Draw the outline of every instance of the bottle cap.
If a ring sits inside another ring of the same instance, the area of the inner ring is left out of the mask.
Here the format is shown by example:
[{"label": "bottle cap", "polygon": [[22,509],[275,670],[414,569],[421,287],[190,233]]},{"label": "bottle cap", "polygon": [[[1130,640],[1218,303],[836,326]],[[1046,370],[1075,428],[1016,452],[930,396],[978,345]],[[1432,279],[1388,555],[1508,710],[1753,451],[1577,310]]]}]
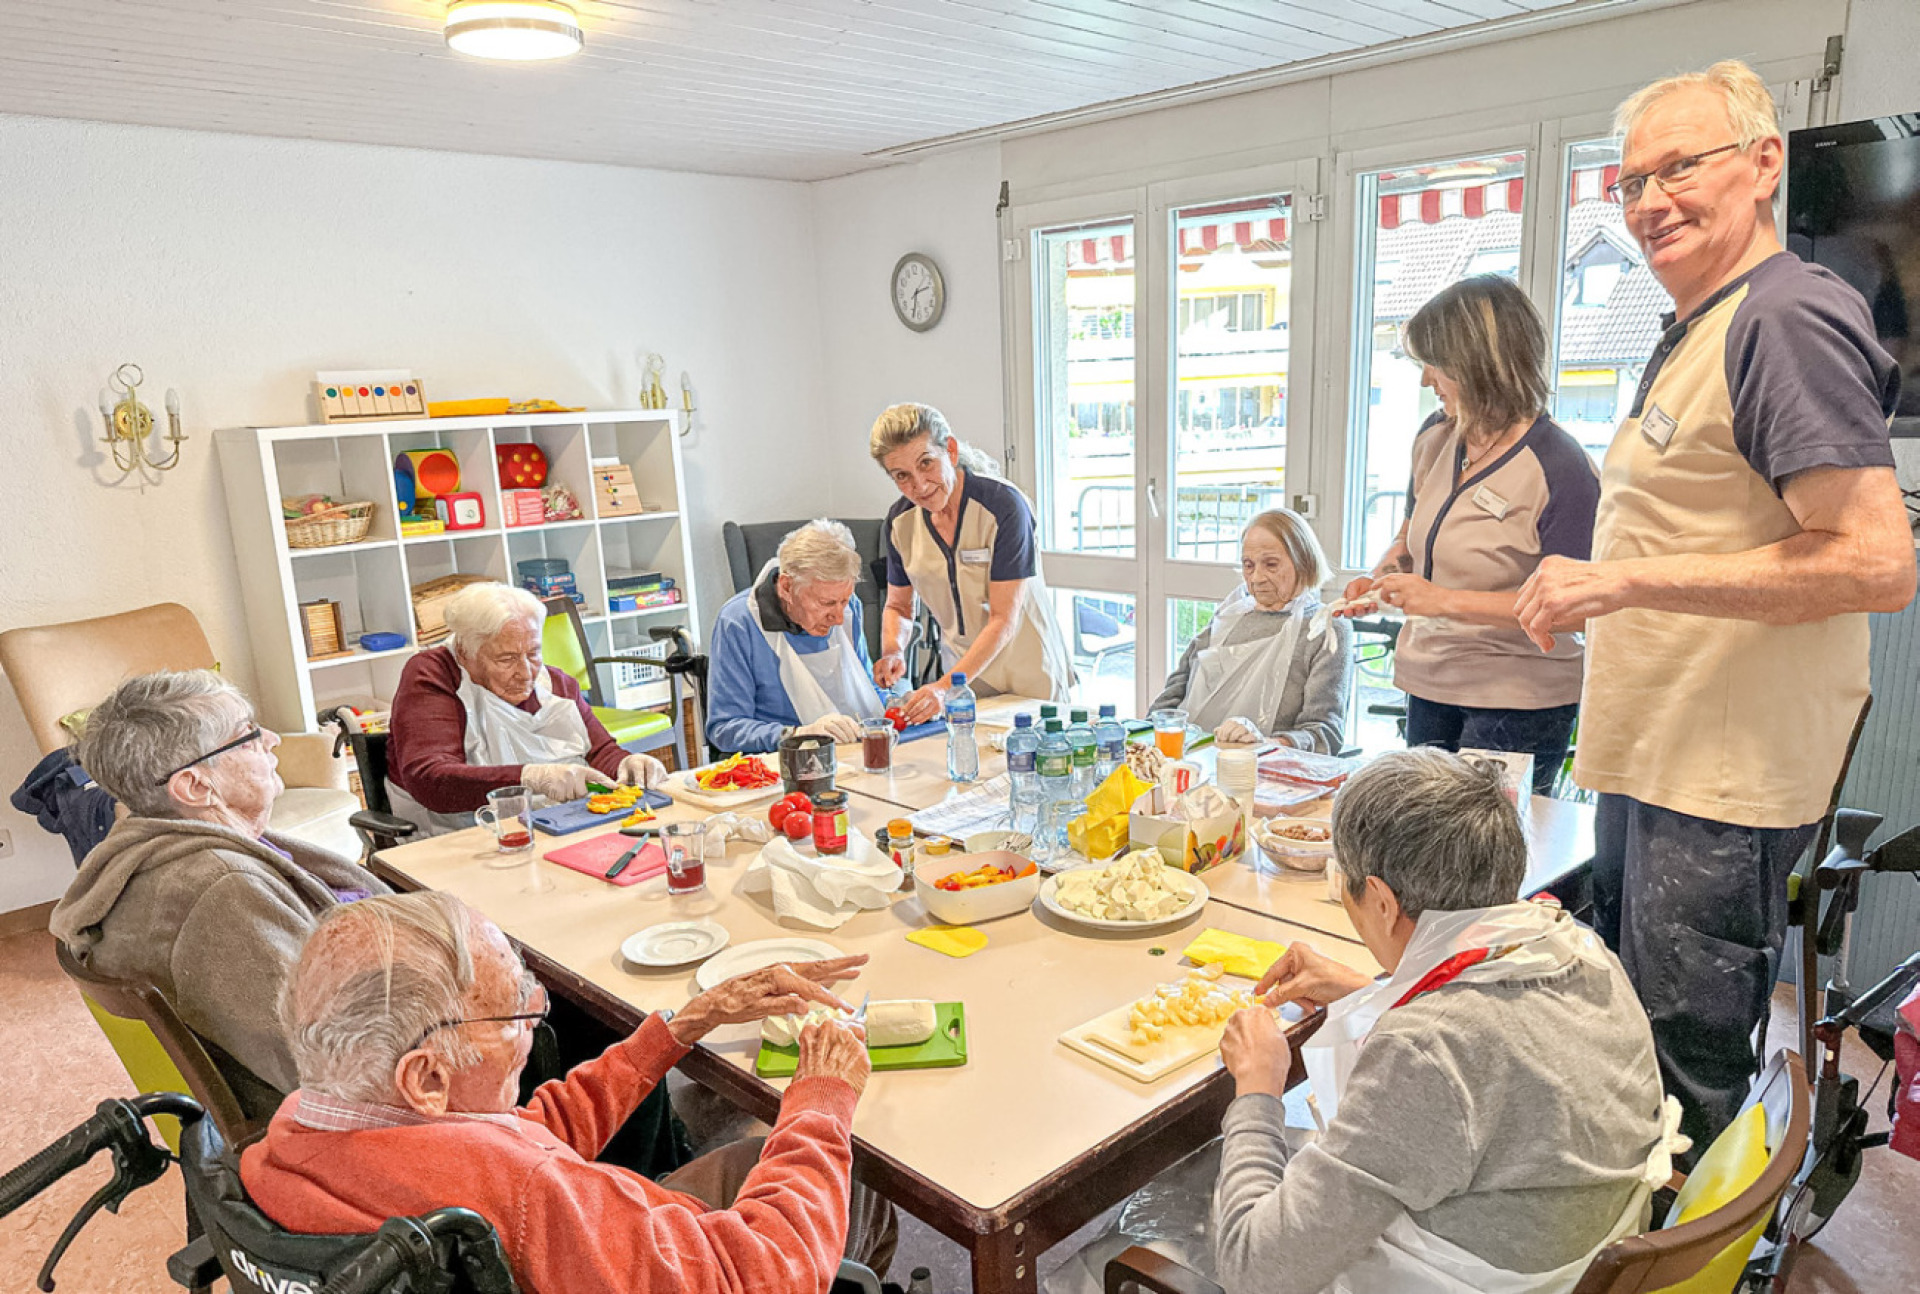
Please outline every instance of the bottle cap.
[{"label": "bottle cap", "polygon": [[1088,711],[1083,708],[1075,708],[1070,711],[1072,722],[1076,724],[1082,724],[1086,722],[1088,717]]},{"label": "bottle cap", "polygon": [[1052,703],[1043,703],[1040,707],[1040,716],[1043,721],[1055,717],[1058,712],[1058,706]]},{"label": "bottle cap", "polygon": [[914,831],[910,820],[902,818],[889,820],[886,825],[886,831],[890,836],[899,837],[910,837]]},{"label": "bottle cap", "polygon": [[1063,725],[1061,720],[1057,718],[1047,718],[1045,721],[1045,728],[1048,733],[1058,733],[1063,731]]},{"label": "bottle cap", "polygon": [[1102,718],[1111,718],[1116,716],[1117,712],[1117,707],[1113,704],[1103,704],[1099,706],[1099,716]]},{"label": "bottle cap", "polygon": [[1015,728],[1027,728],[1031,726],[1033,721],[1033,716],[1025,713],[1020,713],[1015,716]]},{"label": "bottle cap", "polygon": [[953,684],[955,688],[964,687],[967,681],[967,675],[963,672],[955,671],[952,676],[953,678]]}]

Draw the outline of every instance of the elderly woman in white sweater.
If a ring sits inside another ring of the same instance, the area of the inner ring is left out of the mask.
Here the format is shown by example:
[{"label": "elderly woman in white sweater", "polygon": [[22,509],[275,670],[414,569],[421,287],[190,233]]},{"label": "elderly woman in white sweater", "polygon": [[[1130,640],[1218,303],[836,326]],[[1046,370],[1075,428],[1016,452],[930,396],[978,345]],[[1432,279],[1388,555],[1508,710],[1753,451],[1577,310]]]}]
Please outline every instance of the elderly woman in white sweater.
[{"label": "elderly woman in white sweater", "polygon": [[1191,641],[1151,708],[1186,710],[1190,720],[1225,745],[1273,741],[1330,755],[1341,749],[1351,673],[1351,625],[1314,616],[1322,608],[1318,588],[1332,575],[1325,554],[1305,519],[1285,508],[1263,512],[1250,520],[1241,537],[1242,585],[1219,604],[1209,625]]}]

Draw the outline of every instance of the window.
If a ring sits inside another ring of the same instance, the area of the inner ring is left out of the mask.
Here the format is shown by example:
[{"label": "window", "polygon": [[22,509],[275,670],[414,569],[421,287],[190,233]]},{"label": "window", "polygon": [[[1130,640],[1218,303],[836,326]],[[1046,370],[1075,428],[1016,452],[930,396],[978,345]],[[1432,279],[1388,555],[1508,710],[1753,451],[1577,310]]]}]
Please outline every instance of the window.
[{"label": "window", "polygon": [[1135,601],[1126,594],[1050,588],[1056,620],[1068,644],[1076,679],[1069,693],[1074,704],[1095,707],[1101,704],[1114,704],[1121,715],[1131,715],[1135,709]]},{"label": "window", "polygon": [[1603,140],[1571,144],[1568,149],[1568,208],[1561,254],[1560,310],[1556,336],[1554,416],[1598,461],[1612,437],[1625,391],[1629,396],[1660,335],[1660,317],[1672,306],[1626,229],[1620,205],[1607,197],[1606,188],[1620,173],[1617,142]]},{"label": "window", "polygon": [[1358,234],[1354,351],[1352,371],[1345,565],[1364,569],[1380,559],[1403,523],[1412,440],[1422,421],[1437,407],[1433,395],[1420,385],[1421,371],[1400,348],[1400,328],[1427,299],[1446,285],[1475,272],[1518,276],[1525,155],[1513,152],[1360,173],[1356,210],[1366,214]]}]

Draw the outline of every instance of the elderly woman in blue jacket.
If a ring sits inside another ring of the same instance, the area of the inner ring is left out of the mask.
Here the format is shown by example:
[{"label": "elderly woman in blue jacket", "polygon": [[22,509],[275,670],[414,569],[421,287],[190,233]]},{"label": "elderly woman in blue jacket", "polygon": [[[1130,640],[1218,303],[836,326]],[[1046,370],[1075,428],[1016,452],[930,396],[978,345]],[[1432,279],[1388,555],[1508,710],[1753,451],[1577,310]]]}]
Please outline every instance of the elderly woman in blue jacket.
[{"label": "elderly woman in blue jacket", "polygon": [[707,739],[725,751],[772,752],[785,735],[825,735],[838,744],[859,741],[861,719],[881,717],[885,704],[872,679],[860,605],[853,592],[863,566],[850,530],[839,522],[818,519],[785,536],[775,558],[752,583],[720,608],[709,644]]}]

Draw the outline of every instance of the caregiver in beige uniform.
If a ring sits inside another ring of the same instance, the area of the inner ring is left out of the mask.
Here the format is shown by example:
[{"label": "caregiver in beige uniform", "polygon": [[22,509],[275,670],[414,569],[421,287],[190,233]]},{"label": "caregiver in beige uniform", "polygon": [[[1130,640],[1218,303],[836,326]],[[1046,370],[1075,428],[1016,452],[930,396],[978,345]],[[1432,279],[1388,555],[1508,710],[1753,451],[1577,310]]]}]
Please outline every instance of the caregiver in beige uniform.
[{"label": "caregiver in beige uniform", "polygon": [[993,461],[955,438],[943,416],[929,405],[907,403],[891,406],[875,421],[869,450],[903,496],[888,512],[882,529],[889,585],[873,681],[884,690],[905,676],[905,652],[918,599],[927,606],[942,631],[942,677],[910,694],[901,705],[910,723],[930,720],[940,713],[954,673],[964,673],[979,695],[1009,694],[1064,701],[1073,675],[1041,573],[1033,509],[1017,488],[993,475]]}]

